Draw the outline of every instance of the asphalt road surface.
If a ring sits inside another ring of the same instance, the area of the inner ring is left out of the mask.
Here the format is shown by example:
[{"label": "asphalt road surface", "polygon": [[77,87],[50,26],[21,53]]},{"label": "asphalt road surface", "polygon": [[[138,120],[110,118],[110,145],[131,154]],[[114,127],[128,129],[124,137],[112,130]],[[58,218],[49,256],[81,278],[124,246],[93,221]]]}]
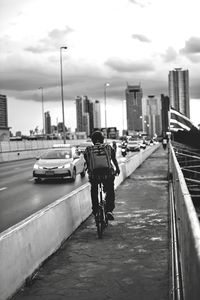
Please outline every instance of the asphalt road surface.
[{"label": "asphalt road surface", "polygon": [[0,165],[0,233],[12,226],[51,203],[63,196],[69,193],[76,188],[87,182],[87,175],[85,178],[81,178],[78,174],[75,183],[73,183],[68,180],[48,180],[36,185],[32,176],[32,169],[36,159],[30,159],[26,160],[2,163]]}]

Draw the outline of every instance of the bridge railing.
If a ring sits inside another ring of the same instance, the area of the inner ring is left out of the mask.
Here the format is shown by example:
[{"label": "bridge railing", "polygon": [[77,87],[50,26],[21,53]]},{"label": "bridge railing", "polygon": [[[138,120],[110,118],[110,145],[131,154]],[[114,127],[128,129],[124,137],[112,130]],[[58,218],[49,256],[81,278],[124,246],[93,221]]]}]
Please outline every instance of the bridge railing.
[{"label": "bridge railing", "polygon": [[[1,264],[0,273],[0,300],[4,300],[8,299],[24,284],[25,280],[31,276],[43,262],[59,248],[62,244],[91,213],[90,184],[86,183],[73,191],[45,207],[24,220],[1,233],[0,234],[0,260]],[[155,151],[161,146],[157,144],[127,158],[123,158],[119,164],[120,170],[120,175],[116,177],[115,184],[115,188],[138,167]]]},{"label": "bridge railing", "polygon": [[170,170],[172,174],[172,180],[173,194],[175,209],[177,227],[178,235],[178,247],[181,269],[182,280],[184,300],[192,299],[194,300],[199,299],[200,291],[200,286],[199,282],[200,274],[200,226],[198,218],[189,192],[181,169],[177,160],[176,156],[172,147],[171,146],[169,159],[170,165]]}]

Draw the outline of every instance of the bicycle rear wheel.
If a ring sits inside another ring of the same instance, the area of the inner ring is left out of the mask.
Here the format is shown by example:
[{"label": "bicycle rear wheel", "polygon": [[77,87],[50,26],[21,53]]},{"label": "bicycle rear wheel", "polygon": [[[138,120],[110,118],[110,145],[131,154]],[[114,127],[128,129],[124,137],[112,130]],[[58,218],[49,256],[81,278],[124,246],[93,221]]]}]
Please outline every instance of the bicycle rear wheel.
[{"label": "bicycle rear wheel", "polygon": [[104,223],[103,210],[101,206],[99,206],[98,209],[97,217],[96,222],[97,230],[98,238],[101,239],[103,235],[104,225]]}]

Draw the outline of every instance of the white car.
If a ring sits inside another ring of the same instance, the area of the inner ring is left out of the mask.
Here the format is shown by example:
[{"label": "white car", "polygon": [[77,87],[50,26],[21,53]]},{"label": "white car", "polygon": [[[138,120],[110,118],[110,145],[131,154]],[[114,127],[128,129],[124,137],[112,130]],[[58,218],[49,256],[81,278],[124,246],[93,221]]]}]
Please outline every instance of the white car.
[{"label": "white car", "polygon": [[33,175],[36,183],[46,178],[70,178],[72,182],[76,180],[76,175],[79,174],[83,177],[85,176],[86,164],[85,160],[82,154],[78,155],[75,148],[70,146],[68,147],[56,148],[50,149],[46,151],[39,157],[34,165],[33,170]]}]

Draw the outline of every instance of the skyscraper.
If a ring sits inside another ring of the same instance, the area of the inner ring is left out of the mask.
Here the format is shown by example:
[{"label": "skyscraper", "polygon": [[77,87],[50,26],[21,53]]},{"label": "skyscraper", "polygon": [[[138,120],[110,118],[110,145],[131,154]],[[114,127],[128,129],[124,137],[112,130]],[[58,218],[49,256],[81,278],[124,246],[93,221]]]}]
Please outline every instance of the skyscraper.
[{"label": "skyscraper", "polygon": [[50,112],[48,111],[46,112],[45,113],[45,134],[51,134],[51,119]]},{"label": "skyscraper", "polygon": [[4,95],[0,95],[0,127],[4,128],[8,128],[8,121],[7,106],[7,97]]},{"label": "skyscraper", "polygon": [[127,85],[127,87],[125,91],[126,101],[127,121],[127,127],[128,131],[142,131],[142,117],[141,119],[142,113],[142,99],[143,95],[142,88],[141,89],[140,85]]},{"label": "skyscraper", "polygon": [[101,117],[100,102],[97,100],[95,100],[94,105],[94,128],[101,128]]},{"label": "skyscraper", "polygon": [[91,135],[94,129],[95,128],[99,128],[101,127],[100,110],[100,104],[98,100],[94,102],[88,99],[87,95],[83,97],[77,96],[76,101],[76,106],[77,126],[77,131],[80,132],[86,132],[87,135]]},{"label": "skyscraper", "polygon": [[76,128],[78,132],[82,132],[83,130],[83,119],[82,121],[83,113],[83,102],[82,97],[78,96],[76,98],[76,116],[77,128]]},{"label": "skyscraper", "polygon": [[161,119],[161,100],[159,99],[154,95],[149,95],[148,98],[144,98],[143,101],[143,131],[145,132],[152,137],[156,134],[156,135],[160,136],[162,132]]},{"label": "skyscraper", "polygon": [[190,118],[189,96],[189,71],[187,70],[182,70],[182,68],[176,68],[173,70],[169,71],[168,79],[169,91],[170,105],[177,110],[189,118]]},{"label": "skyscraper", "polygon": [[7,140],[9,139],[9,135],[8,118],[7,103],[7,99],[6,95],[0,95],[0,140]]},{"label": "skyscraper", "polygon": [[167,134],[165,133],[169,131],[169,97],[164,95],[165,94],[161,94],[161,108],[162,124],[162,135],[164,136]]}]

